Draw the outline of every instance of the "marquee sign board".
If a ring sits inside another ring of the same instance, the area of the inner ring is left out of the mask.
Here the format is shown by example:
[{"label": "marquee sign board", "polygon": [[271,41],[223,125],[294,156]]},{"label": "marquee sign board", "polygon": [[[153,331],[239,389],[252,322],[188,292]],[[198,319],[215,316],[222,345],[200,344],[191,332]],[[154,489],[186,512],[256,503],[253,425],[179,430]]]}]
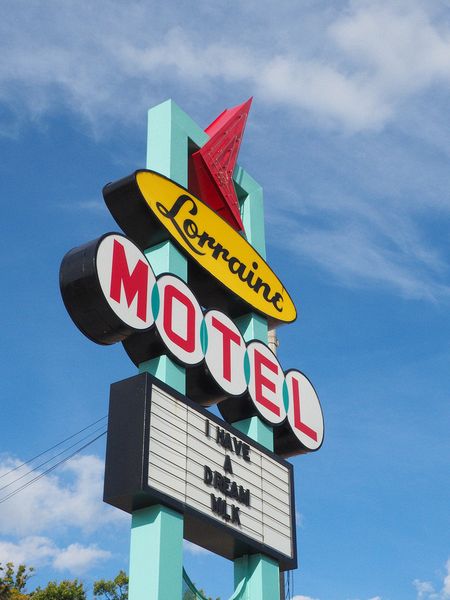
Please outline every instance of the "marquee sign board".
[{"label": "marquee sign board", "polygon": [[104,496],[105,501],[128,512],[163,502],[184,514],[185,538],[195,543],[230,559],[249,553],[263,553],[276,559],[283,570],[296,568],[295,510],[292,465],[276,456],[246,436],[162,383],[145,373],[111,385]]}]

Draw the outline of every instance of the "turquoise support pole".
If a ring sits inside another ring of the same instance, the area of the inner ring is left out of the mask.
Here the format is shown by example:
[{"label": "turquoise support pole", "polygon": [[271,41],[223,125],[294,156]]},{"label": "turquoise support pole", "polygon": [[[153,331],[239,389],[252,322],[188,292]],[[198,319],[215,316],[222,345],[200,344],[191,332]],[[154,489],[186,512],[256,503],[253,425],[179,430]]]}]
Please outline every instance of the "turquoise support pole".
[{"label": "turquoise support pole", "polygon": [[[172,509],[160,505],[133,512],[131,534],[129,600],[181,600],[182,578],[183,516]],[[169,100],[149,110],[148,128],[147,167],[158,172],[187,187],[189,149],[203,146],[209,136],[172,101]],[[239,557],[235,562],[235,597],[241,600],[279,600],[279,571],[277,563],[263,554]],[[236,167],[234,177],[240,197],[245,199],[242,203],[242,217],[248,241],[265,257],[263,201],[262,188],[241,167]],[[146,250],[146,256],[157,274],[168,270],[187,280],[187,261],[170,241]],[[166,356],[161,356],[138,366],[141,372],[148,371],[181,392],[185,392],[185,370]],[[271,428],[256,417],[234,424],[239,429],[268,448],[273,450],[273,434]],[[256,314],[250,314],[238,320],[238,325],[246,340],[257,338],[267,342],[267,321]]]},{"label": "turquoise support pole", "polygon": [[[164,506],[159,505],[133,512],[130,545],[129,600],[182,600],[183,516],[175,511]],[[190,142],[200,147],[209,137],[175,104],[170,100],[150,109],[148,116],[148,133],[147,168],[157,171],[182,185],[187,187],[188,167],[188,149]],[[145,253],[156,274],[169,271],[187,280],[187,261],[171,242],[164,242],[154,247],[147,249]],[[180,392],[185,393],[185,370],[167,356],[162,356],[139,365],[140,372],[148,371]]]},{"label": "turquoise support pole", "polygon": [[245,556],[234,561],[234,584],[236,589],[242,580],[246,579],[246,584],[238,600],[280,600],[279,577],[279,570],[278,563],[274,560],[264,555],[258,554],[256,555]]},{"label": "turquoise support pole", "polygon": [[[279,566],[277,562],[261,553],[256,555],[244,556],[234,561],[234,585],[236,592],[241,585],[243,591],[238,595],[239,600],[280,600]],[[234,174],[234,178],[244,198],[241,212],[247,239],[258,251],[265,258],[265,241],[263,199],[262,188],[242,169],[237,167]],[[235,427],[270,450],[273,450],[273,429],[256,416],[233,424]],[[259,339],[266,343],[268,338],[267,320],[257,314],[251,313],[235,321],[245,340]]]},{"label": "turquoise support pole", "polygon": [[182,589],[181,576],[182,578],[183,522],[183,516],[167,507],[159,505],[135,511],[132,516],[132,530],[130,556],[129,599],[161,600],[166,599],[181,599]]}]

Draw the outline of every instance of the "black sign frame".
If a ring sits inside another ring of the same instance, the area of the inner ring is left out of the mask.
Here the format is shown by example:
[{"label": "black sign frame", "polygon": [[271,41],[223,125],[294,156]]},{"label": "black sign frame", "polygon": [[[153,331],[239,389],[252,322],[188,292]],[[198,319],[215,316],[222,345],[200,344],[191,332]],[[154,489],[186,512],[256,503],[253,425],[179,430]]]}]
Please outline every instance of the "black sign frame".
[{"label": "black sign frame", "polygon": [[[278,562],[281,571],[297,569],[297,553],[293,465],[268,450],[263,446],[164,383],[147,373],[142,373],[111,385],[104,486],[104,501],[131,514],[137,510],[159,504],[164,504],[184,515],[184,538],[217,554],[232,560],[244,555],[261,553],[270,556]],[[254,540],[245,534],[148,485],[148,467],[152,390],[154,385],[179,401],[196,411],[216,425],[241,439],[251,447],[256,449],[288,469],[290,485],[290,503],[292,556],[288,556],[267,545]]]}]

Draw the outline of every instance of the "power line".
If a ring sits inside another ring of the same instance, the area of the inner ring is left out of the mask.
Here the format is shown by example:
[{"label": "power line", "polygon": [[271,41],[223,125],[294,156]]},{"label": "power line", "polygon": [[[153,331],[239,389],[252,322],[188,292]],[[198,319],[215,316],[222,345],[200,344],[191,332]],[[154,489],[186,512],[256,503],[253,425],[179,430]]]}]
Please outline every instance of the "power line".
[{"label": "power line", "polygon": [[[83,437],[73,444],[64,449],[55,455],[44,461],[39,464],[32,469],[23,474],[7,484],[0,487],[0,492],[14,484],[20,480],[28,476],[42,467],[70,450],[99,431],[104,429],[104,425],[90,432],[88,435]],[[51,450],[47,450],[39,455],[40,456],[49,452]],[[27,464],[32,461],[27,461],[27,463],[23,463],[23,465]],[[12,473],[15,469],[14,469],[8,473]],[[54,446],[52,449],[56,448]]]},{"label": "power line", "polygon": [[96,421],[87,426],[75,433],[71,435],[44,451],[40,453],[8,471],[0,476],[0,479],[2,479],[11,473],[23,467],[51,451],[52,450],[60,446],[66,442],[82,433],[107,418],[107,414]]},{"label": "power line", "polygon": [[28,487],[40,479],[54,470],[59,466],[72,458],[77,454],[106,434],[106,430],[96,437],[79,448],[74,452],[70,455],[61,460],[54,465],[50,467],[28,482],[24,484],[20,487],[0,499],[0,505],[6,501]]}]

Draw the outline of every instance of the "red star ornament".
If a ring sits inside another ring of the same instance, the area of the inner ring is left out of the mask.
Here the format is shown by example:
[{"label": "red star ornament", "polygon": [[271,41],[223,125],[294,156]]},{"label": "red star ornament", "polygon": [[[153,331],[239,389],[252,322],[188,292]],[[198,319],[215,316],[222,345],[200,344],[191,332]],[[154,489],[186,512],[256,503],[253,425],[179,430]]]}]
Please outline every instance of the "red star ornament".
[{"label": "red star ornament", "polygon": [[214,210],[234,228],[238,231],[243,231],[244,228],[240,214],[240,208],[233,181],[233,173],[236,163],[245,126],[250,108],[252,97],[244,103],[224,111],[204,130],[211,137],[201,149],[192,154],[189,164],[189,190]]}]

